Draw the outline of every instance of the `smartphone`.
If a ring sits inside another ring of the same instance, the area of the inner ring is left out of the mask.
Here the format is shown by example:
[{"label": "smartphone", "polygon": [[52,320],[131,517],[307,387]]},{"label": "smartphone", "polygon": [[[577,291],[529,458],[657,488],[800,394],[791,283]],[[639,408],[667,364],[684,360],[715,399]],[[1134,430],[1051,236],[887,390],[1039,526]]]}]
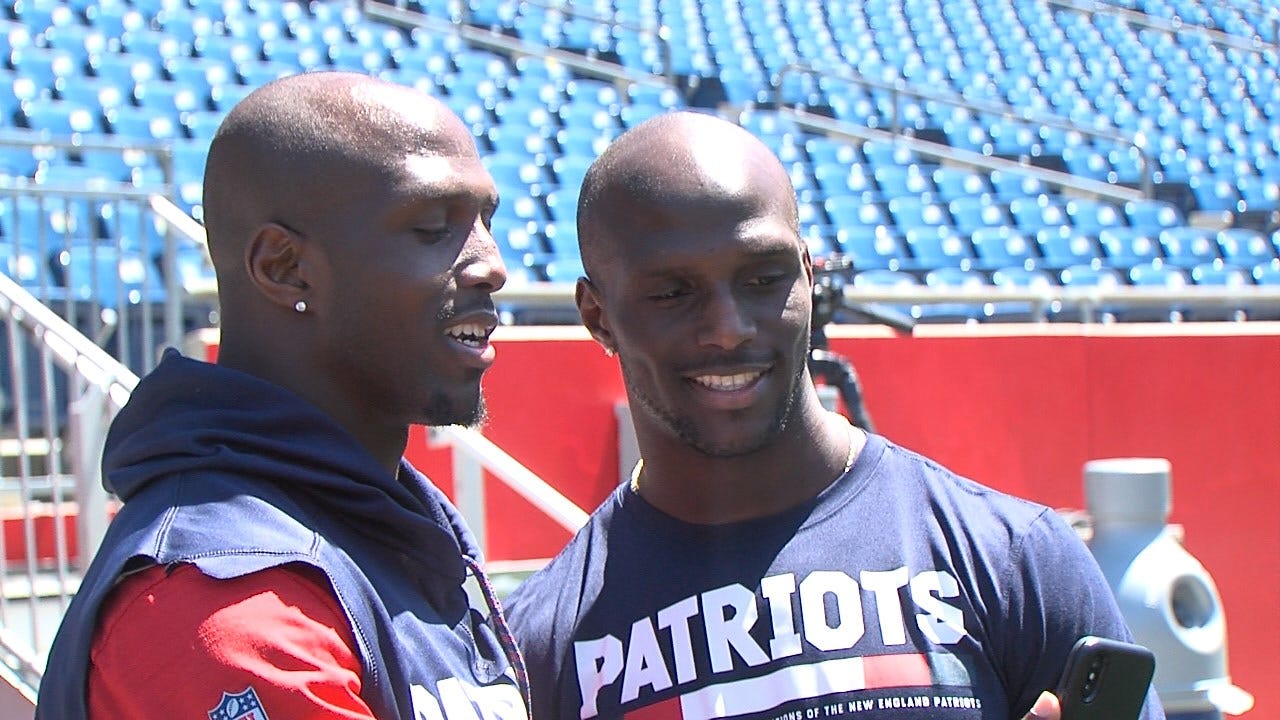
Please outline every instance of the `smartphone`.
[{"label": "smartphone", "polygon": [[1092,636],[1084,636],[1076,643],[1069,655],[1058,686],[1055,691],[1061,703],[1061,720],[1136,720],[1140,715],[1155,670],[1155,659],[1151,651],[1140,645]]}]

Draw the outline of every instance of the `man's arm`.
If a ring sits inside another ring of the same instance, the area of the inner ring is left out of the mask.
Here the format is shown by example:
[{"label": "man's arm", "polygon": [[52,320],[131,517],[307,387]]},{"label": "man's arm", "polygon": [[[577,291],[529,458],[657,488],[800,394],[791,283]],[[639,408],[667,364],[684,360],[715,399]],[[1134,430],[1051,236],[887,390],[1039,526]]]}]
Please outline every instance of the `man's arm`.
[{"label": "man's arm", "polygon": [[362,670],[348,621],[322,572],[303,565],[282,566],[223,581],[202,574],[195,566],[182,564],[169,569],[157,565],[124,578],[104,605],[91,650],[88,692],[90,715],[95,718],[215,717],[219,708],[236,718],[256,701],[266,717],[373,719],[372,712],[361,698]]}]

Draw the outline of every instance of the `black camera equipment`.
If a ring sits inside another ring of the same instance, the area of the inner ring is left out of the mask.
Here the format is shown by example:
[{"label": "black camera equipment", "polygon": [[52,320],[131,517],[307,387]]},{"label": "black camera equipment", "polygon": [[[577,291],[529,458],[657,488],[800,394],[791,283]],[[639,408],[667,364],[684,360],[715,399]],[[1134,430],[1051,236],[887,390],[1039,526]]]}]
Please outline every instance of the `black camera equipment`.
[{"label": "black camera equipment", "polygon": [[829,323],[874,323],[887,325],[901,332],[911,332],[915,324],[913,319],[891,308],[877,304],[849,301],[843,290],[855,271],[854,259],[846,255],[834,254],[817,258],[813,260],[814,283],[812,306],[811,337],[808,365],[814,380],[836,388],[845,407],[847,416],[854,425],[868,431],[874,431],[874,425],[864,403],[861,385],[852,362],[846,357],[830,350],[825,328]]}]

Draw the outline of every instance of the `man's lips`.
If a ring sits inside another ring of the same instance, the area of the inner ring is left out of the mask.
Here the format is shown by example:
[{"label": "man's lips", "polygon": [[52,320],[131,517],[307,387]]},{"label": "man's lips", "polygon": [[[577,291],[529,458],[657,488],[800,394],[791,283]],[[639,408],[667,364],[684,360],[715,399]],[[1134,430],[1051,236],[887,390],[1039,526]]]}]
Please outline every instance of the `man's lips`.
[{"label": "man's lips", "polygon": [[731,373],[711,373],[695,375],[689,378],[694,382],[710,390],[730,392],[740,390],[749,386],[765,374],[764,369]]}]

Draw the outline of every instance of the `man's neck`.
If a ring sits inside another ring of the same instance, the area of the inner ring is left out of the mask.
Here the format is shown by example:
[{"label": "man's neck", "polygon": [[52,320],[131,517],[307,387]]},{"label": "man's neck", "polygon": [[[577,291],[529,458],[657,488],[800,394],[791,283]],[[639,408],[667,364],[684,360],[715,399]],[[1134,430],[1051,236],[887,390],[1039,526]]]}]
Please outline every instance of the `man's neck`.
[{"label": "man's neck", "polygon": [[647,501],[667,514],[687,522],[703,524],[720,524],[773,515],[813,498],[843,474],[852,463],[866,438],[842,417],[820,409],[798,418],[784,431],[759,450],[737,456],[721,457],[707,455],[668,435],[643,438],[640,443],[643,466],[635,482],[637,492]]}]

